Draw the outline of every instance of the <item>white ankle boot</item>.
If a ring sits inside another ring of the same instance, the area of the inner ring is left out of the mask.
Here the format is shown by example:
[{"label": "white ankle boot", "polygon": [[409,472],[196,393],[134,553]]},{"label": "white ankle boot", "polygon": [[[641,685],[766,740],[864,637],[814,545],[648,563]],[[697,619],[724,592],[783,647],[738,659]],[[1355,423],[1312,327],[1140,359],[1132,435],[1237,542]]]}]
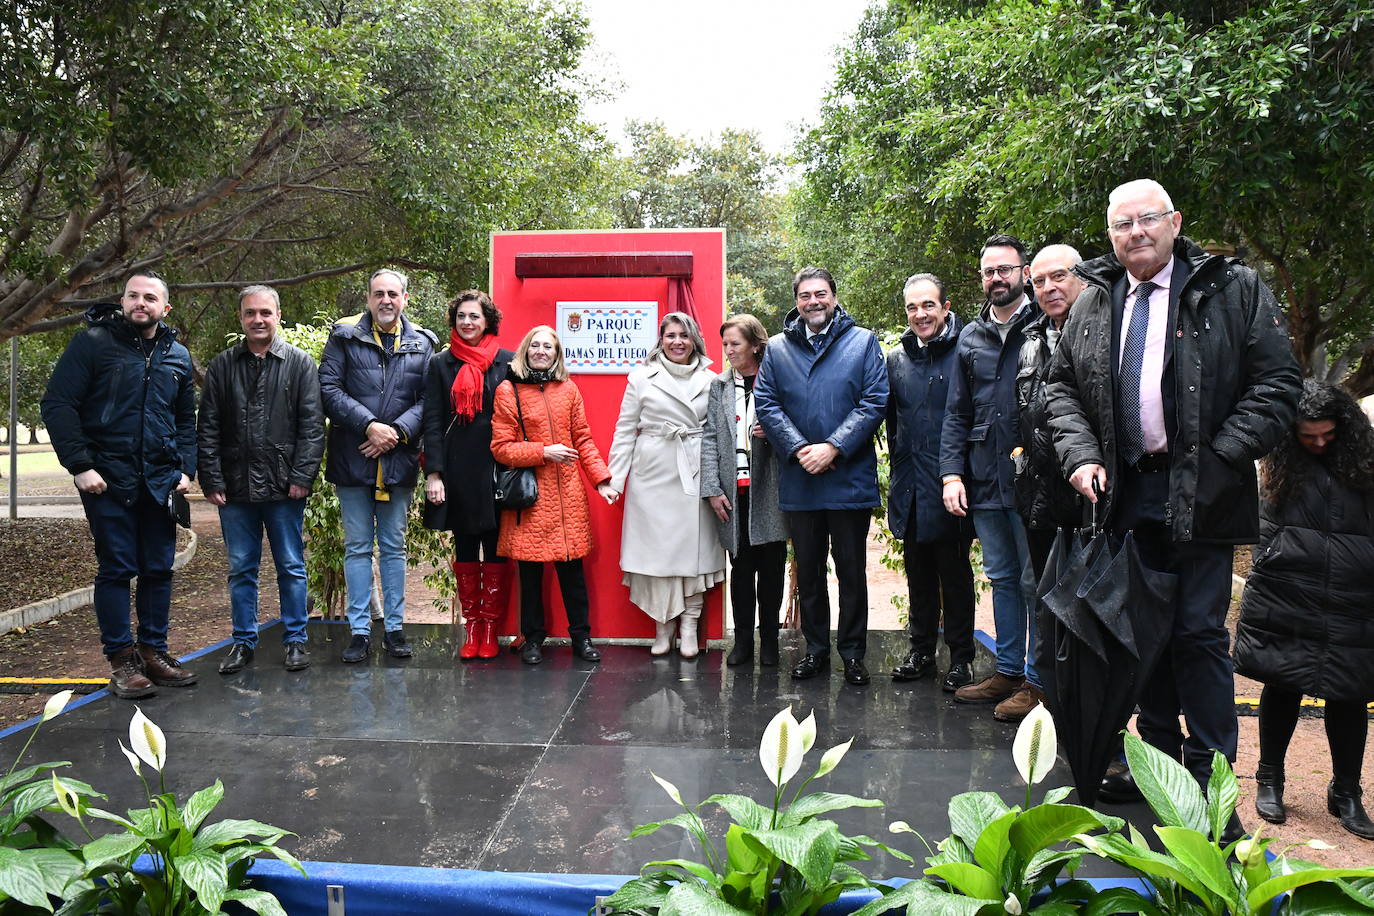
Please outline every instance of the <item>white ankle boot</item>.
[{"label": "white ankle boot", "polygon": [[680,632],[680,639],[679,650],[681,657],[688,659],[695,658],[699,653],[698,632],[698,617],[689,617],[685,614],[681,617]]},{"label": "white ankle boot", "polygon": [[674,635],[677,628],[677,619],[666,622],[656,622],[656,636],[650,648],[652,656],[664,656],[670,651]]}]

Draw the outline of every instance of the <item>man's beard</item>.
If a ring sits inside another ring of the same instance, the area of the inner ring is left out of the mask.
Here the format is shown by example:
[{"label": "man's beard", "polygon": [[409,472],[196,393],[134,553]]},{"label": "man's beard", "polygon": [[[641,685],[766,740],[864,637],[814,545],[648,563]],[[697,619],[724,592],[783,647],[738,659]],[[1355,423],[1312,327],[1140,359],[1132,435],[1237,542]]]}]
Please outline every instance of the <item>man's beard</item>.
[{"label": "man's beard", "polygon": [[1020,300],[1024,294],[1024,284],[1009,284],[1005,290],[995,291],[989,295],[989,303],[995,307],[1004,307]]}]

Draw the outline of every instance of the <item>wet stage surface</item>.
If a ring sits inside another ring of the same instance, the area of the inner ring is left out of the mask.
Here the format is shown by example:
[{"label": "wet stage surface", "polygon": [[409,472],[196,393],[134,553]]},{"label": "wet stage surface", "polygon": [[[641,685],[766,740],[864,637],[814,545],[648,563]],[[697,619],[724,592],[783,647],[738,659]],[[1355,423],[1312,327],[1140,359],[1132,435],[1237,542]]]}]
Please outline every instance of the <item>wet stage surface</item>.
[{"label": "wet stage surface", "polygon": [[[300,840],[288,844],[301,858],[339,862],[483,869],[495,871],[630,874],[650,859],[700,856],[677,827],[629,841],[635,825],[670,817],[679,810],[649,776],[649,770],[677,785],[689,805],[716,793],[744,793],[767,805],[773,791],[759,763],[758,742],[766,723],[789,702],[800,719],[814,708],[819,735],[800,772],[812,774],[825,750],[854,736],[854,744],[837,770],[808,788],[880,799],[887,807],[834,812],[842,831],[873,836],[921,859],[927,854],[916,838],[888,834],[887,823],[905,819],[933,844],[948,834],[948,797],[971,789],[998,792],[1010,805],[1024,802],[1024,789],[1010,756],[1015,727],[994,721],[990,707],[955,704],[934,679],[898,685],[887,674],[909,647],[901,632],[871,633],[866,661],[874,679],[866,688],[846,686],[835,654],[831,676],[793,682],[789,664],[799,656],[800,633],[784,633],[783,665],[775,669],[727,668],[720,650],[693,659],[651,659],[645,647],[603,646],[599,665],[576,660],[566,646],[546,645],[543,665],[528,667],[506,650],[495,660],[458,663],[449,626],[406,625],[415,657],[398,660],[379,655],[380,627],[368,661],[346,666],[338,658],[349,637],[346,625],[310,623],[311,669],[294,674],[283,670],[279,628],[264,628],[254,664],[233,676],[218,675],[219,647],[186,663],[201,679],[193,688],[168,690],[138,703],[168,739],[167,784],[180,798],[221,778],[226,798],[211,818],[253,818],[294,831]],[[138,784],[116,742],[126,742],[134,703],[103,694],[45,724],[25,761],[71,760],[66,772],[111,795],[108,808],[119,811],[142,801]],[[911,877],[913,867],[880,853],[861,870],[874,877]],[[10,762],[28,736],[27,728],[0,740],[0,761]],[[1148,809],[1134,805],[1103,808],[1149,829]],[[1072,781],[1062,762],[1034,794]],[[714,836],[723,833],[724,816],[711,805],[702,810]],[[1082,875],[1113,873],[1089,856]],[[991,658],[981,653],[976,675],[991,673]]]}]

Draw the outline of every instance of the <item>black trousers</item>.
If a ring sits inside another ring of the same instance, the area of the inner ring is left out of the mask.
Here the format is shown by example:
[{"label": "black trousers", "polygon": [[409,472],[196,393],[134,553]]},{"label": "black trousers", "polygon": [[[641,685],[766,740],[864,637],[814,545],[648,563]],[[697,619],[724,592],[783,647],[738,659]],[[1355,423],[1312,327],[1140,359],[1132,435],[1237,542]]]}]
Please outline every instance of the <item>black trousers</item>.
[{"label": "black trousers", "polygon": [[[1368,731],[1367,703],[1361,700],[1326,700],[1324,722],[1332,764],[1333,779],[1341,789],[1352,791],[1359,785]],[[1265,685],[1261,695],[1259,709],[1260,764],[1275,767],[1279,773],[1283,773],[1285,756],[1300,714],[1302,694],[1275,685]]]},{"label": "black trousers", "polygon": [[833,556],[839,591],[839,614],[836,643],[841,657],[847,660],[864,658],[866,648],[868,604],[866,569],[866,541],[871,515],[870,509],[840,509],[836,510],[793,511],[786,512],[797,564],[801,624],[809,655],[827,656],[830,650],[829,630],[830,616],[826,571],[827,555]]},{"label": "black trousers", "polygon": [[[1197,778],[1209,776],[1213,749],[1218,750],[1232,763],[1236,756],[1238,728],[1234,702],[1234,676],[1225,621],[1230,602],[1233,546],[1174,540],[1164,521],[1164,508],[1168,500],[1168,473],[1123,472],[1119,481],[1117,518],[1113,524],[1118,534],[1131,529],[1146,567],[1178,575],[1174,604],[1175,616],[1168,644],[1158,665],[1147,678],[1136,726],[1143,740],[1183,763]],[[1186,738],[1179,722],[1180,712],[1187,724]]]},{"label": "black trousers", "polygon": [[503,562],[505,558],[498,556],[497,549],[499,531],[494,530],[478,534],[466,534],[453,532],[453,540],[455,551],[455,561],[460,562],[479,562],[479,555],[488,562]]},{"label": "black trousers", "polygon": [[[568,621],[569,634],[574,643],[590,637],[589,605],[583,561],[579,559],[554,562]],[[520,587],[521,629],[524,639],[541,644],[547,636],[542,590],[545,562],[520,560],[518,564]]]},{"label": "black trousers", "polygon": [[756,605],[758,610],[757,620],[761,631],[768,630],[776,632],[779,625],[779,616],[784,594],[784,577],[786,561],[786,540],[752,545],[748,541],[749,519],[749,487],[737,488],[734,507],[738,522],[738,548],[731,561],[730,595],[737,639],[750,639],[754,626]]},{"label": "black trousers", "polygon": [[913,650],[923,655],[934,655],[937,647],[942,608],[944,620],[944,640],[950,651],[951,664],[971,663],[974,657],[974,577],[969,557],[972,538],[957,537],[920,544],[910,538],[904,542],[904,559],[908,583],[910,640]]}]

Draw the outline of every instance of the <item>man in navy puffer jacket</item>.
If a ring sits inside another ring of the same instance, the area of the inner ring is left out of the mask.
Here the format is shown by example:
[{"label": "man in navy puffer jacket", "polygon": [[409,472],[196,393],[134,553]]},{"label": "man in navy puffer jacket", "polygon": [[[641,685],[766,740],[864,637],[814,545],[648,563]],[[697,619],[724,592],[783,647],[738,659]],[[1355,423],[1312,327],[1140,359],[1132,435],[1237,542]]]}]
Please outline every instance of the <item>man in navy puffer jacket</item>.
[{"label": "man in navy puffer jacket", "polygon": [[808,679],[829,669],[829,602],[825,566],[829,542],[840,590],[837,641],[847,683],[860,686],[870,680],[864,664],[867,624],[866,539],[872,509],[880,505],[874,436],[883,419],[890,391],[881,347],[872,331],[858,327],[837,301],[835,281],[827,270],[811,267],[799,271],[793,283],[796,306],[787,316],[784,331],[770,339],[755,386],[756,416],[781,459],[779,502],[787,517],[797,562],[803,633],[807,641],[806,656],[793,668],[793,678]]}]

